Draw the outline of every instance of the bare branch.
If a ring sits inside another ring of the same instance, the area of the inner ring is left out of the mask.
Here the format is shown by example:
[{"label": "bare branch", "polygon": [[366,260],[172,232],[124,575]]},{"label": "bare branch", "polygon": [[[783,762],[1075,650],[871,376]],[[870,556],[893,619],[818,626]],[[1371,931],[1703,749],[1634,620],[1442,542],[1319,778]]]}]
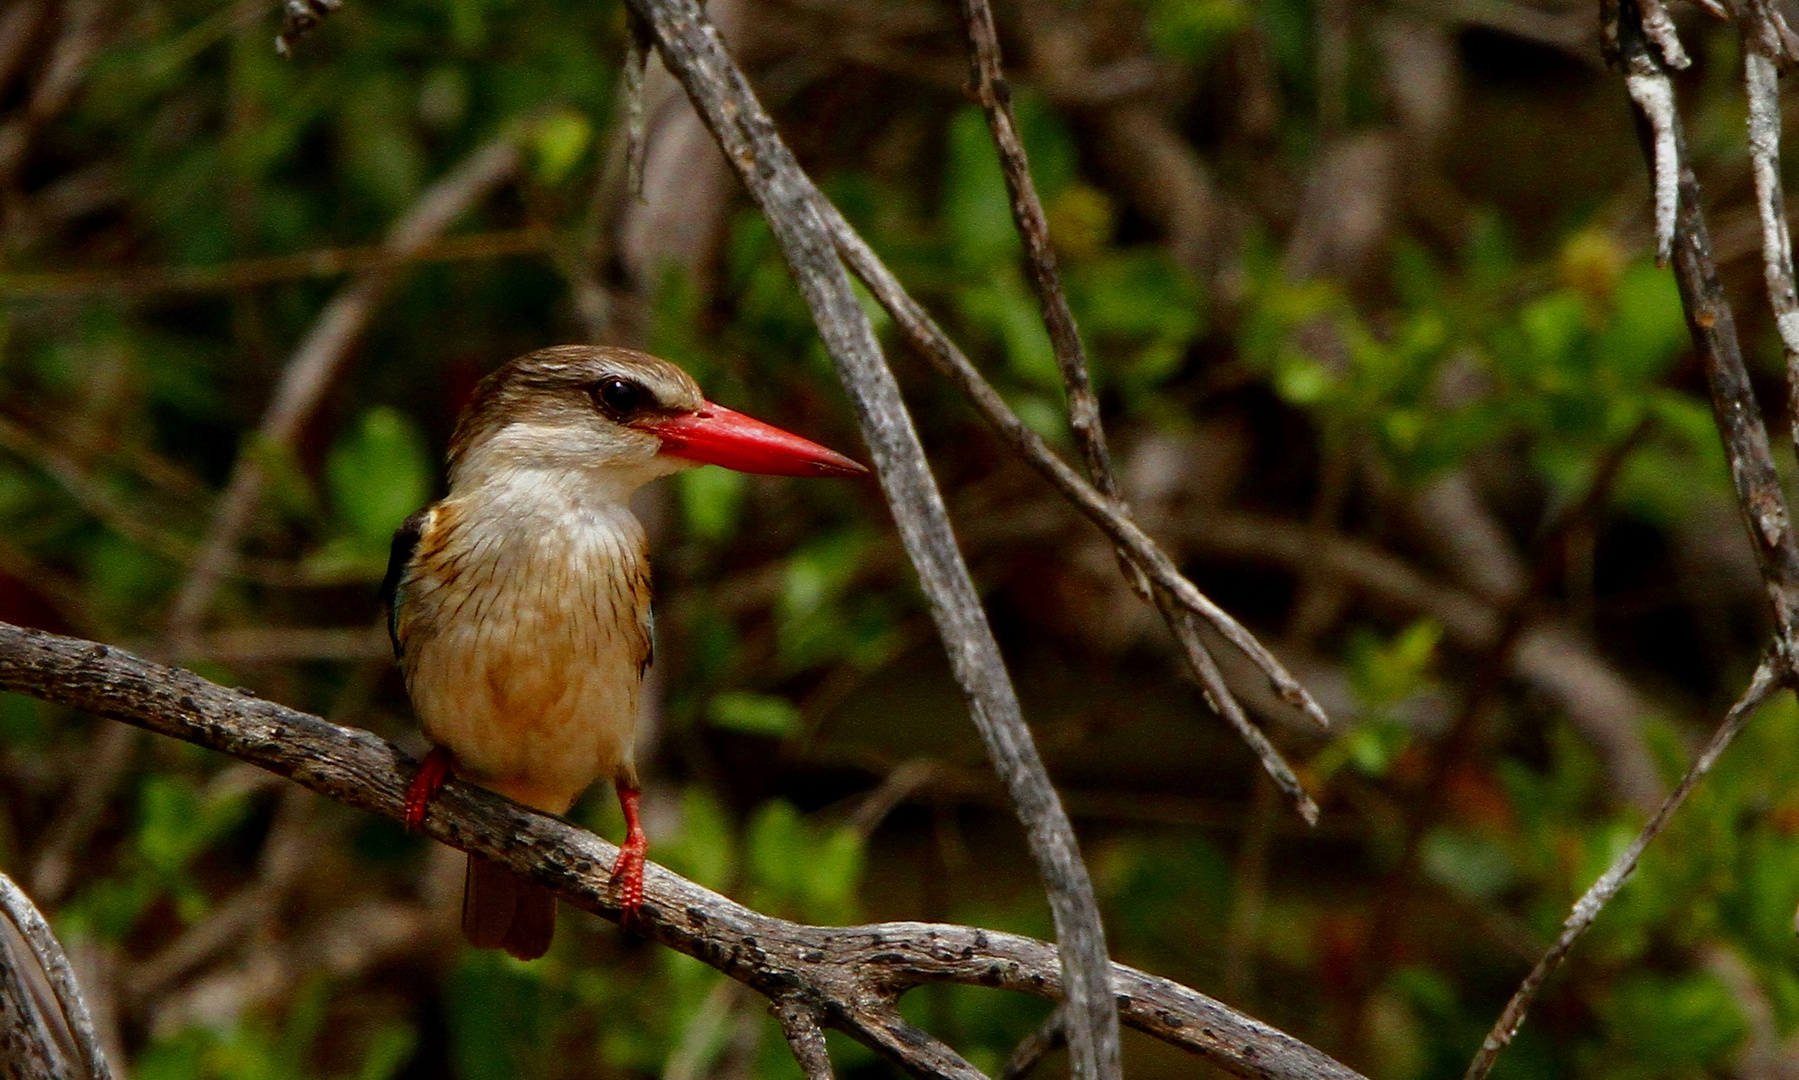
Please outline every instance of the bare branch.
[{"label": "bare branch", "polygon": [[1639,0],[1644,31],[1660,52],[1661,59],[1667,66],[1678,70],[1687,68],[1691,62],[1679,40],[1675,26],[1664,5],[1664,0]]},{"label": "bare branch", "polygon": [[647,153],[646,92],[646,72],[651,43],[647,28],[635,12],[627,8],[626,25],[626,49],[622,73],[626,120],[626,190],[631,197],[642,200],[644,189],[644,171]]},{"label": "bare branch", "polygon": [[1106,942],[1092,883],[1064,808],[1045,770],[948,519],[947,513],[897,383],[840,261],[824,215],[828,203],[805,176],[696,0],[631,0],[631,6],[650,27],[668,70],[679,80],[770,226],[851,400],[892,512],[990,760],[1009,791],[1045,888],[1057,932],[1070,1007],[1074,1071],[1079,1080],[1102,1080],[1116,1075],[1117,1017],[1110,1004]]},{"label": "bare branch", "polygon": [[[1652,53],[1636,0],[1619,0],[1608,12],[1608,25],[1602,37],[1615,45],[1615,61],[1624,69],[1644,135],[1644,150],[1657,174],[1657,214],[1661,217],[1665,174],[1678,177],[1678,211],[1672,238],[1674,268],[1690,333],[1706,372],[1715,421],[1722,437],[1732,477],[1771,606],[1778,650],[1790,672],[1799,656],[1799,548],[1773,459],[1768,437],[1745,367],[1731,309],[1720,285],[1697,180],[1686,158],[1683,133],[1664,66]],[[1667,110],[1658,113],[1665,90]]]},{"label": "bare branch", "polygon": [[833,1080],[834,1073],[827,1051],[825,1039],[814,1014],[810,1008],[795,998],[785,998],[774,1003],[770,1009],[780,1022],[790,1047],[807,1080]]},{"label": "bare branch", "polygon": [[[999,155],[1009,193],[1015,226],[1023,242],[1027,263],[1067,394],[1072,428],[1093,482],[1104,495],[1116,501],[1121,497],[1112,466],[1084,348],[1060,278],[1043,208],[1036,192],[1010,100],[1012,94],[1001,70],[1000,51],[992,12],[987,0],[963,0],[963,11],[969,42],[972,87],[986,114]],[[1147,600],[1147,586],[1138,575],[1131,575],[1142,596]]]},{"label": "bare branch", "polygon": [[1241,705],[1230,692],[1216,662],[1206,649],[1200,635],[1196,617],[1189,612],[1178,609],[1165,591],[1157,589],[1156,599],[1177,638],[1211,708],[1226,720],[1255,754],[1268,775],[1295,806],[1308,825],[1317,825],[1319,810],[1289,765],[1260,729],[1250,722]]},{"label": "bare branch", "polygon": [[[1748,137],[1761,231],[1766,290],[1786,360],[1790,415],[1799,416],[1799,292],[1795,286],[1792,249],[1780,172],[1780,140],[1782,124],[1779,102],[1777,57],[1765,53],[1767,35],[1754,33],[1747,24],[1743,28],[1745,88],[1748,101]],[[1799,425],[1793,426],[1793,437],[1799,441]]]},{"label": "bare branch", "polygon": [[1625,75],[1628,92],[1651,131],[1650,165],[1652,176],[1657,265],[1665,267],[1671,257],[1678,197],[1680,163],[1676,139],[1676,117],[1672,83],[1665,71],[1653,69],[1641,72],[1633,71]]},{"label": "bare branch", "polygon": [[834,207],[821,207],[840,253],[914,346],[963,392],[996,433],[1096,525],[1181,606],[1204,620],[1263,671],[1276,695],[1322,727],[1329,727],[1329,718],[1300,682],[1245,628],[1203,594],[1178,569],[1172,559],[1123,511],[1089,484],[1022,421],[955,343],[951,340]]},{"label": "bare branch", "polygon": [[[44,1019],[55,1028],[66,1027],[66,1036],[72,1038],[84,1075],[95,1080],[111,1080],[112,1074],[70,963],[45,919],[21,889],[6,875],[0,872],[0,913],[21,937],[38,972],[23,971],[20,963],[4,964],[10,989],[20,989],[37,973],[49,982],[50,1000],[34,1000],[31,1007],[36,1010],[56,1009],[59,1015]],[[22,1002],[13,1001],[15,1021],[23,1016]],[[0,960],[6,959],[11,950],[0,950]],[[0,1046],[8,1041],[5,1035],[0,1035]],[[18,1058],[8,1058],[9,1063],[18,1063]],[[26,957],[11,957],[18,962]],[[15,1029],[6,1035],[19,1034]]]},{"label": "bare branch", "polygon": [[1759,666],[1742,698],[1733,706],[1697,760],[1629,846],[1575,904],[1556,942],[1546,951],[1512,997],[1467,1070],[1464,1080],[1483,1080],[1516,1033],[1543,986],[1598,915],[1629,879],[1646,848],[1662,831],[1691,790],[1708,774],[1717,760],[1767,698],[1785,682],[1786,663],[1773,654]]},{"label": "bare branch", "polygon": [[[824,1022],[881,1051],[917,1075],[975,1076],[970,1066],[908,1057],[920,1034],[891,1012],[892,1003],[907,990],[930,982],[981,985],[1056,1000],[1064,994],[1056,949],[1033,939],[966,926],[904,922],[848,927],[805,926],[762,915],[651,863],[639,927],[644,935],[714,967],[773,1000],[800,994]],[[20,692],[208,747],[286,777],[339,802],[398,821],[415,763],[370,732],[337,725],[106,645],[0,624],[0,690]],[[453,780],[431,805],[422,831],[449,846],[484,855],[551,889],[571,905],[616,922],[620,913],[608,881],[618,847],[565,821],[538,813],[472,785]],[[1240,1077],[1355,1080],[1357,1074],[1307,1045],[1181,985],[1114,963],[1109,976],[1121,1020],[1138,1030],[1194,1053]]]},{"label": "bare branch", "polygon": [[[262,447],[290,448],[341,369],[357,339],[394,281],[394,271],[378,267],[365,272],[335,295],[286,365],[274,397],[253,439]],[[215,592],[235,559],[236,548],[260,501],[265,479],[260,456],[247,446],[216,506],[201,547],[172,606],[168,622],[170,635],[179,642],[198,631]],[[383,247],[397,260],[407,260],[443,233],[473,205],[513,175],[520,160],[516,137],[510,132],[485,145],[427,189],[390,232]]]}]

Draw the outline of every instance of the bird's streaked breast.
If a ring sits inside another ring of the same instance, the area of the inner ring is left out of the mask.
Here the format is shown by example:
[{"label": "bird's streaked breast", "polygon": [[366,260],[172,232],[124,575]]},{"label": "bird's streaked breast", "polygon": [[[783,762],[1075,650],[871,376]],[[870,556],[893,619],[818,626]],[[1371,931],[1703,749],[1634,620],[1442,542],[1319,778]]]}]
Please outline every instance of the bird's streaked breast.
[{"label": "bird's streaked breast", "polygon": [[634,776],[632,750],[641,674],[651,649],[649,572],[641,525],[624,505],[608,502],[582,503],[536,483],[495,487],[478,497],[454,496],[434,506],[399,591],[398,624],[408,689],[428,737],[451,750],[465,776],[530,805],[560,813],[596,778]]}]

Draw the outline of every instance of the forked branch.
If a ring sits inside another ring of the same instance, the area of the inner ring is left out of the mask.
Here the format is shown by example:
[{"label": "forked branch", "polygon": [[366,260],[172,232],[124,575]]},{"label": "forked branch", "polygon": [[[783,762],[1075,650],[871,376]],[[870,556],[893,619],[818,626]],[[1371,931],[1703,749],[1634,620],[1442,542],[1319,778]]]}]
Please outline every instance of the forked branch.
[{"label": "forked branch", "polygon": [[[905,991],[931,982],[982,985],[1055,1000],[1063,994],[1056,949],[1033,939],[966,926],[906,922],[847,927],[806,926],[763,915],[651,863],[639,932],[722,971],[777,1003],[794,1002],[819,1025],[840,1030],[881,1052],[915,1076],[972,1079],[982,1075],[948,1047],[899,1017],[894,1004]],[[287,777],[336,801],[398,821],[415,763],[370,732],[338,725],[99,643],[0,624],[0,687],[205,746]],[[620,912],[607,883],[618,849],[598,836],[465,783],[452,781],[431,805],[422,831],[432,839],[491,858],[554,890],[566,903],[616,922]],[[1354,1080],[1359,1075],[1306,1044],[1174,982],[1114,963],[1109,970],[1120,1020],[1137,1030],[1194,1053],[1237,1076],[1289,1080]],[[793,1030],[811,1042],[804,1019]]]}]

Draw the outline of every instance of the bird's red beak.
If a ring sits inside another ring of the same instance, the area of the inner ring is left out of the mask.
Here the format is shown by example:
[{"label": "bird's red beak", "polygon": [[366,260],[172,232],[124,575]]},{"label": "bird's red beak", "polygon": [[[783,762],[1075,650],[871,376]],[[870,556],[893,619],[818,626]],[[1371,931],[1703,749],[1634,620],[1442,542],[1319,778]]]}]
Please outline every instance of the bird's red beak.
[{"label": "bird's red beak", "polygon": [[824,446],[725,407],[707,401],[695,412],[631,424],[661,437],[663,454],[751,473],[809,477],[861,475],[869,472],[865,466]]}]

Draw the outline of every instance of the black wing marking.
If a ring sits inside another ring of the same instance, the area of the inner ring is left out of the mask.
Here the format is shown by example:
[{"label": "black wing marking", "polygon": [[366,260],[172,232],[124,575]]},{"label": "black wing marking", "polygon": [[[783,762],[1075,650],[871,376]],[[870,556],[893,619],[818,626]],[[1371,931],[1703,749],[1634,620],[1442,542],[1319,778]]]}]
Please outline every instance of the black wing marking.
[{"label": "black wing marking", "polygon": [[409,516],[396,531],[391,542],[389,563],[380,590],[381,599],[388,612],[388,629],[396,660],[401,658],[403,651],[398,629],[399,587],[420,541],[423,529],[430,515],[431,509],[428,505]]},{"label": "black wing marking", "polygon": [[644,652],[638,664],[639,680],[643,679],[654,662],[655,644],[655,617],[653,601],[644,603],[642,621],[645,634],[645,647]]}]

